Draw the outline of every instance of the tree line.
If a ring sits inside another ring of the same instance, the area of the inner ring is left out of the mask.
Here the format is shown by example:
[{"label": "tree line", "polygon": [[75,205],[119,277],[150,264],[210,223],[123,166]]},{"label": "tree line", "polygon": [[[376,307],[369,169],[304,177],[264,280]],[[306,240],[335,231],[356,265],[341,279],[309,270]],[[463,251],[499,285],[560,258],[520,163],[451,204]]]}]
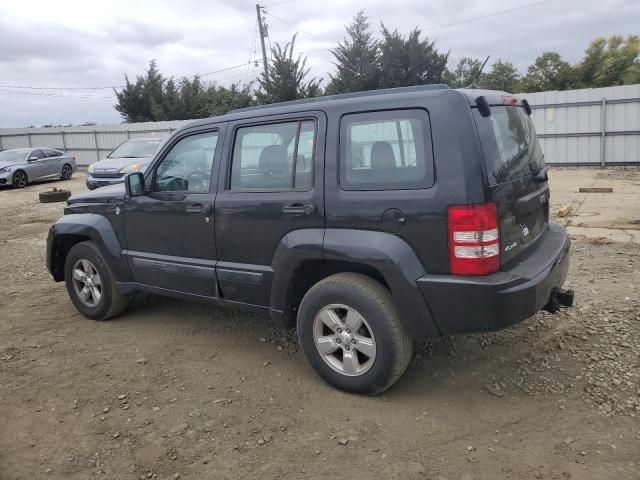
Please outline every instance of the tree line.
[{"label": "tree line", "polygon": [[323,89],[323,80],[311,77],[305,56],[294,54],[296,35],[284,46],[277,44],[271,49],[271,60],[256,82],[231,84],[230,88],[202,81],[200,77],[176,79],[162,75],[153,59],[145,72],[132,83],[125,74],[125,88],[116,93],[117,101],[115,108],[127,122],[193,119],[221,115],[232,109],[319,96],[424,84],[445,83],[453,88],[476,87],[518,93],[609,86],[640,83],[640,36],[634,35],[595,39],[587,48],[581,61],[574,65],[563,59],[559,53],[551,51],[542,52],[522,75],[511,62],[500,58],[482,72],[482,59],[465,57],[453,62],[448,51],[441,50],[416,27],[406,35],[390,30],[382,23],[377,38],[364,12],[360,11],[346,28],[346,36],[332,51],[335,69]]}]

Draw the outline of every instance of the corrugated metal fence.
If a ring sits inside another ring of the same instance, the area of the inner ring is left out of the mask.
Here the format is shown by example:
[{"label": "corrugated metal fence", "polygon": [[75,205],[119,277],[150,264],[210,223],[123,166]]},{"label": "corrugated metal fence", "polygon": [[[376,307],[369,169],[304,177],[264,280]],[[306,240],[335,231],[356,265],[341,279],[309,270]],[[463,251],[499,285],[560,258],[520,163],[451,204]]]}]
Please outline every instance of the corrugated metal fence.
[{"label": "corrugated metal fence", "polygon": [[167,136],[187,121],[166,121],[162,122],[126,123],[111,125],[100,125],[69,127],[32,128],[10,129],[0,129],[0,150],[29,147],[46,147],[63,150],[75,156],[78,165],[88,165],[101,159],[121,143],[130,138],[149,136],[159,137]]},{"label": "corrugated metal fence", "polygon": [[532,116],[547,163],[555,165],[624,165],[631,164],[640,165],[640,85],[631,85],[604,88],[555,91],[519,95],[528,100],[534,110]]},{"label": "corrugated metal fence", "polygon": [[[640,165],[640,84],[605,88],[544,92],[521,95],[529,101],[533,108],[533,118],[547,163],[553,165]],[[87,165],[102,158],[126,139],[143,136],[165,136],[183,125],[186,121],[170,121],[126,124],[71,127],[0,129],[0,150],[36,146],[62,149],[74,155],[80,165]]]}]

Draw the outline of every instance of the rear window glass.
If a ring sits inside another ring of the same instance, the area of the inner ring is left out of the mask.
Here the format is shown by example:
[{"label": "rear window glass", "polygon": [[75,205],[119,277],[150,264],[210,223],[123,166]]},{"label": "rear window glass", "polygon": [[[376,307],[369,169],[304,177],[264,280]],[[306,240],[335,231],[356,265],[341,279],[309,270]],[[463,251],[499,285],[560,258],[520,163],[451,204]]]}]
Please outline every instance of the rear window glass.
[{"label": "rear window glass", "polygon": [[543,166],[543,156],[532,121],[523,108],[513,106],[492,106],[490,117],[482,117],[476,109],[476,115],[483,147],[489,183],[495,185],[509,181],[537,171]]},{"label": "rear window glass", "polygon": [[429,118],[426,112],[421,110],[399,110],[393,111],[373,112],[345,115],[341,122],[340,186],[345,190],[379,190],[427,188],[433,186],[433,160],[430,136]]}]

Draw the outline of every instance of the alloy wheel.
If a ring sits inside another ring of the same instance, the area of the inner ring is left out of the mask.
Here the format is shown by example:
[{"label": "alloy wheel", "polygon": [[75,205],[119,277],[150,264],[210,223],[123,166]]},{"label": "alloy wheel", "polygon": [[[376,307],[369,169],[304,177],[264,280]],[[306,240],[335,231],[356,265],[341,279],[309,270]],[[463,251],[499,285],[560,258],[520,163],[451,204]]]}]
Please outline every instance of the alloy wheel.
[{"label": "alloy wheel", "polygon": [[72,270],[73,278],[73,284],[75,292],[77,296],[83,304],[94,309],[100,303],[102,296],[102,285],[100,276],[96,268],[89,260],[84,259],[80,259],[75,262]]},{"label": "alloy wheel", "polygon": [[364,374],[372,367],[376,357],[376,341],[370,326],[364,317],[354,309],[348,306],[340,304],[332,304],[321,309],[314,319],[313,332],[315,346],[323,361],[334,370],[346,376],[358,376]]},{"label": "alloy wheel", "polygon": [[14,177],[13,181],[14,185],[18,188],[22,188],[26,187],[27,183],[27,178],[25,173],[21,171],[14,173]]},{"label": "alloy wheel", "polygon": [[64,165],[62,171],[62,178],[65,180],[69,180],[72,176],[72,169],[70,165]]}]

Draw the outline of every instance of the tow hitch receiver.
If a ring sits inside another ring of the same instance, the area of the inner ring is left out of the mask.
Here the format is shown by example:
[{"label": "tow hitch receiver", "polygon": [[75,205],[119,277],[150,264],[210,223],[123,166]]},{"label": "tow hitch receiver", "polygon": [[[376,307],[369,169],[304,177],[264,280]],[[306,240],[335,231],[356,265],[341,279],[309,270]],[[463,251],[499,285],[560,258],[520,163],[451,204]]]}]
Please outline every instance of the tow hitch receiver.
[{"label": "tow hitch receiver", "polygon": [[543,309],[551,313],[557,313],[561,307],[569,307],[573,305],[574,301],[574,292],[573,290],[558,288],[554,288],[551,293],[549,300]]}]

